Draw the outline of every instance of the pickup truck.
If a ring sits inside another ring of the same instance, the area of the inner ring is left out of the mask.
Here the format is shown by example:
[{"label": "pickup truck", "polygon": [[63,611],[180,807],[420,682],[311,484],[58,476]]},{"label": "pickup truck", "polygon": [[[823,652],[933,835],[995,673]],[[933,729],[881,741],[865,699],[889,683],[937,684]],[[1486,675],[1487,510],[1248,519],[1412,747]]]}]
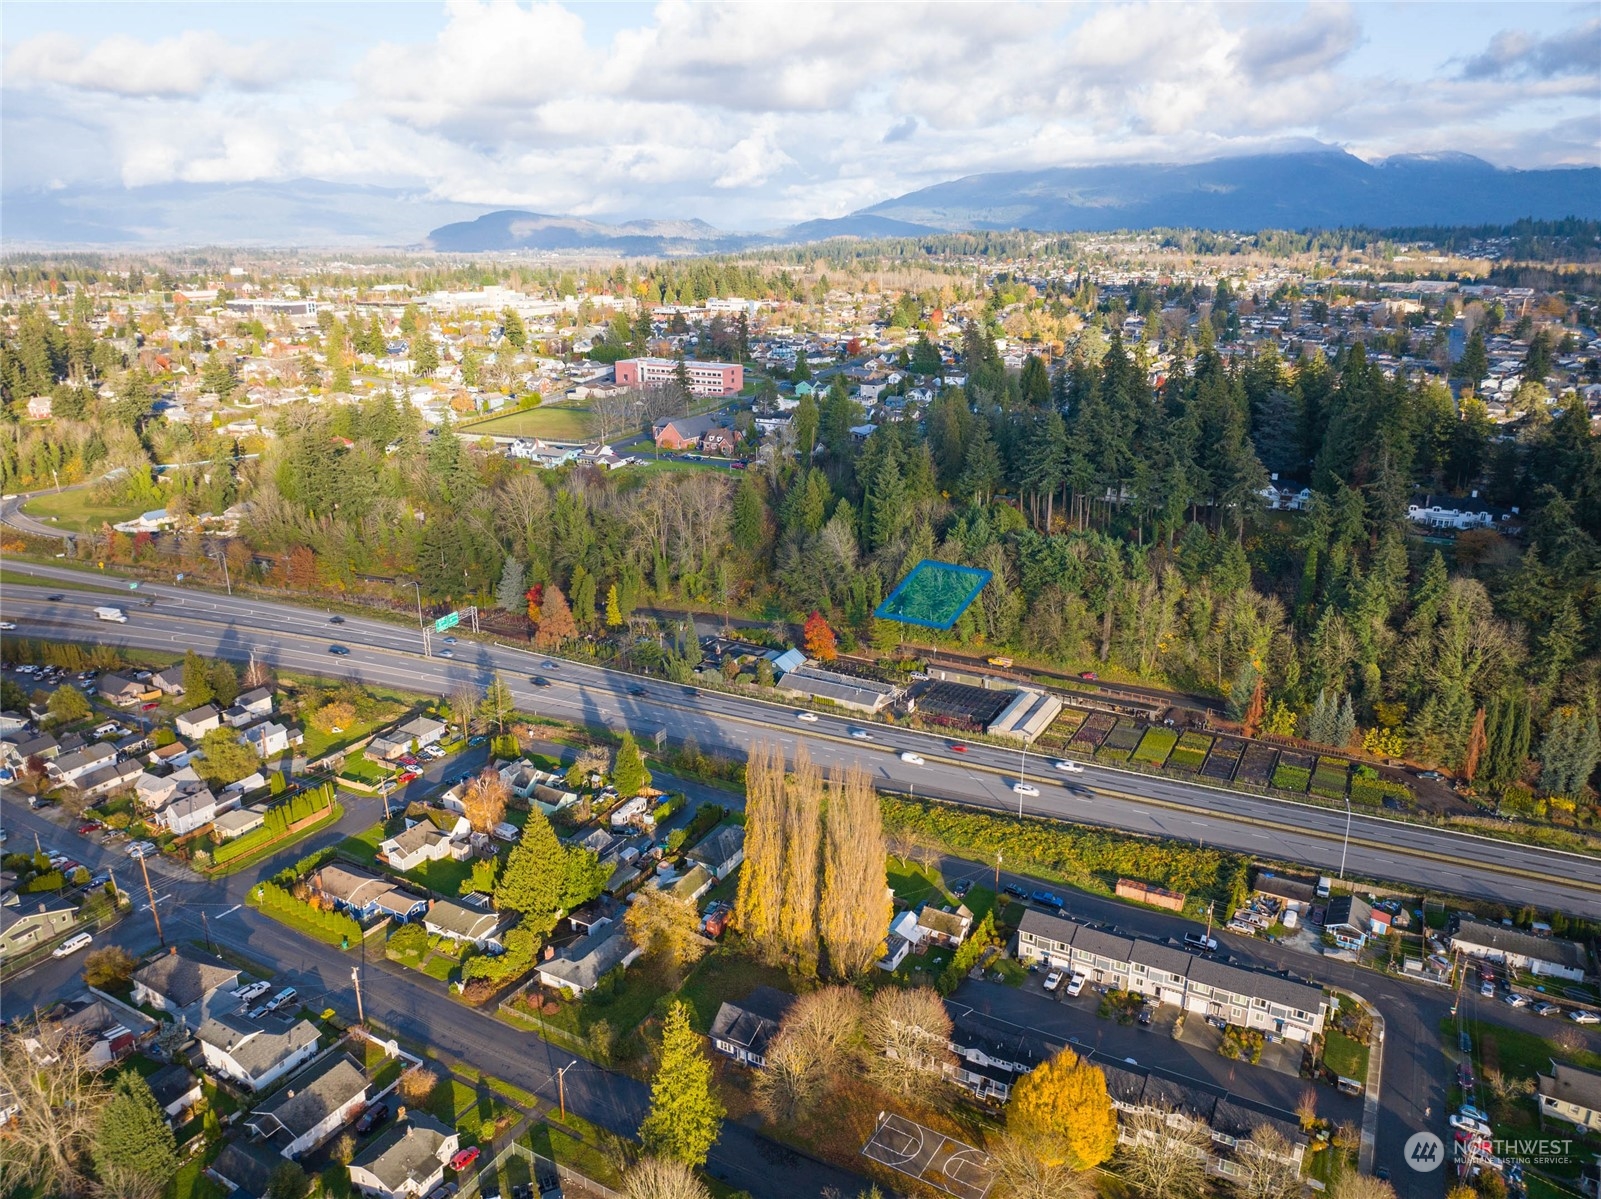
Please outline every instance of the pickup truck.
[{"label": "pickup truck", "polygon": [[94,609],[94,614],[98,620],[121,623],[127,623],[127,616],[121,608],[108,606],[99,606]]}]

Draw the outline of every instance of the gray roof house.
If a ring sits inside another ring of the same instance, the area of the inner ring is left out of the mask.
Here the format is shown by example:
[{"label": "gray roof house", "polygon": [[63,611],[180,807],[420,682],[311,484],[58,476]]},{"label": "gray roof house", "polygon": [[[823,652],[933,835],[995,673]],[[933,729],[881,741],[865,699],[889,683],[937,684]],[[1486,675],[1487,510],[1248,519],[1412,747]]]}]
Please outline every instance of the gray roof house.
[{"label": "gray roof house", "polygon": [[756,1068],[764,1066],[766,1049],[778,1031],[784,1016],[795,1000],[794,995],[766,986],[759,986],[741,1001],[725,1001],[720,1007],[710,1030],[710,1038],[715,1049],[741,1064]]},{"label": "gray roof house", "polygon": [[504,917],[499,913],[477,910],[449,900],[439,899],[431,904],[421,921],[428,932],[459,942],[471,943],[482,949],[496,949],[500,947],[499,937],[504,927]]},{"label": "gray roof house", "polygon": [[198,1101],[202,1095],[201,1083],[192,1072],[182,1065],[169,1064],[149,1077],[147,1082],[158,1104],[169,1118],[175,1117]]},{"label": "gray roof house", "polygon": [[556,958],[540,963],[537,976],[544,985],[579,994],[592,990],[603,975],[620,966],[625,967],[638,957],[641,951],[619,926],[606,924],[565,947]]},{"label": "gray roof house", "polygon": [[69,931],[76,922],[76,908],[72,904],[53,898],[35,901],[31,896],[26,904],[15,896],[17,902],[0,904],[0,959],[33,949]]},{"label": "gray roof house", "polygon": [[349,1167],[351,1184],[364,1194],[381,1199],[413,1199],[425,1195],[442,1182],[444,1167],[460,1146],[457,1132],[424,1113],[413,1111],[370,1144],[352,1160]]},{"label": "gray roof house", "polygon": [[239,970],[217,959],[176,949],[137,969],[132,976],[134,1004],[147,1004],[177,1017],[197,1016],[206,999],[222,988],[237,987]]},{"label": "gray roof house", "polygon": [[176,731],[181,737],[197,738],[212,730],[221,726],[221,714],[213,704],[207,704],[176,716],[175,722]]},{"label": "gray roof house", "polygon": [[1462,918],[1450,937],[1451,948],[1473,956],[1503,962],[1514,969],[1526,970],[1533,974],[1575,981],[1582,981],[1588,969],[1588,959],[1583,945],[1573,941],[1541,936],[1513,928]]},{"label": "gray roof house", "polygon": [[272,1143],[283,1157],[293,1159],[320,1146],[361,1110],[368,1096],[368,1079],[348,1052],[328,1055],[291,1078],[269,1100],[253,1110],[244,1124],[258,1135]]},{"label": "gray roof house", "polygon": [[726,879],[744,860],[745,831],[743,827],[732,825],[723,825],[714,830],[686,854],[689,861],[701,865],[719,881]]},{"label": "gray roof house", "polygon": [[318,1047],[318,1033],[314,1026],[302,1019],[292,1021],[270,1016],[255,1021],[235,1012],[211,1017],[202,1023],[196,1034],[207,1066],[252,1090],[263,1090],[313,1057]]}]

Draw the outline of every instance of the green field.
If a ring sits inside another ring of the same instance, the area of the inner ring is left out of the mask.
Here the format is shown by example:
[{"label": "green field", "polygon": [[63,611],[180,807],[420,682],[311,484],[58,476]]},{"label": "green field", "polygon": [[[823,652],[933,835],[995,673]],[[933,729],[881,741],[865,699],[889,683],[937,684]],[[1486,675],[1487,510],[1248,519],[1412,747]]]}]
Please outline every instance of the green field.
[{"label": "green field", "polygon": [[138,517],[147,508],[137,505],[95,503],[91,488],[79,488],[58,493],[50,493],[38,496],[23,505],[22,510],[24,514],[69,531],[97,530],[105,523],[115,524]]},{"label": "green field", "polygon": [[562,441],[583,441],[590,436],[591,416],[587,408],[563,406],[548,406],[527,410],[511,412],[467,427],[461,432],[478,435],[529,437]]}]

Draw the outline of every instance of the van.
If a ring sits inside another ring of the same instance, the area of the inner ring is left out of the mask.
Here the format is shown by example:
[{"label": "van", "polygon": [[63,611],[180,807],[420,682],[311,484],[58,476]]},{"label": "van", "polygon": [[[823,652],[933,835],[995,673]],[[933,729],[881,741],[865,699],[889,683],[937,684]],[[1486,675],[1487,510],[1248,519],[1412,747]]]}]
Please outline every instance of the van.
[{"label": "van", "polygon": [[92,941],[92,936],[88,933],[79,933],[70,938],[52,951],[52,957],[61,958],[69,956],[89,946]]}]

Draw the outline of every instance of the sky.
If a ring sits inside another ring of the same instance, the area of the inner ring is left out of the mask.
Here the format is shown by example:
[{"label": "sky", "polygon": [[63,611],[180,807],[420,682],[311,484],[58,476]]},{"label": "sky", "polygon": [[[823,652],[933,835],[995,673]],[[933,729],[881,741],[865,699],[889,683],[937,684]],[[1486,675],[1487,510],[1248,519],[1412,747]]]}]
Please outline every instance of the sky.
[{"label": "sky", "polygon": [[460,0],[446,4],[7,4],[0,44],[0,185],[5,191],[308,179],[398,187],[434,199],[613,220],[640,217],[700,218],[725,229],[760,229],[847,212],[946,179],[979,172],[1122,161],[1187,161],[1324,142],[1371,160],[1398,153],[1460,151],[1509,167],[1601,164],[1601,4],[847,4],[796,3],[522,4]]}]

